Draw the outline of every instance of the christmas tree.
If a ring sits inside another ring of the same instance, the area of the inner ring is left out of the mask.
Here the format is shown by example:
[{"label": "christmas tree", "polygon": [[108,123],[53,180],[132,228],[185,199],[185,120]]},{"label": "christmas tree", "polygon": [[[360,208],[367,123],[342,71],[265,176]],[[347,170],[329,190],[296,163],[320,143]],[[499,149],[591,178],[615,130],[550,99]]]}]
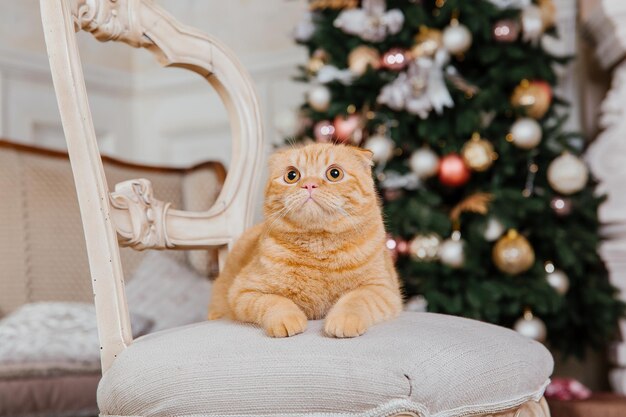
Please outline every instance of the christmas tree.
[{"label": "christmas tree", "polygon": [[382,199],[389,238],[387,246],[394,254],[407,297],[424,296],[429,311],[463,316],[512,327],[567,354],[582,354],[587,346],[602,347],[613,338],[624,309],[597,253],[599,241],[597,209],[603,198],[594,194],[594,183],[581,156],[585,143],[579,135],[562,131],[567,116],[566,103],[552,95],[556,81],[555,68],[568,60],[548,52],[542,45],[543,36],[556,36],[553,0],[357,0],[309,0],[310,10],[295,29],[295,40],[309,49],[309,62],[301,68],[301,80],[311,84],[300,113],[302,122],[295,140],[335,141],[354,144],[372,150],[376,164],[374,171]]}]

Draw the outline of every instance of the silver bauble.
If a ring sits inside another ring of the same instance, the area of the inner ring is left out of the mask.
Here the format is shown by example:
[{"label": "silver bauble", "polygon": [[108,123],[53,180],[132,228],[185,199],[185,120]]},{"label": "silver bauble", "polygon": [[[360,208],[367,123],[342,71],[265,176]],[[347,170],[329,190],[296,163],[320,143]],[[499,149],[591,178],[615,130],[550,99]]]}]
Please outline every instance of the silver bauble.
[{"label": "silver bauble", "polygon": [[516,146],[522,149],[531,149],[537,146],[540,142],[542,138],[542,129],[539,123],[535,120],[531,118],[520,118],[511,126],[510,137],[511,142]]},{"label": "silver bauble", "polygon": [[441,245],[439,251],[439,259],[443,264],[453,268],[461,268],[464,264],[465,257],[464,248],[464,241],[460,239],[455,239],[451,238],[445,240]]},{"label": "silver bauble", "polygon": [[308,92],[307,97],[307,101],[310,106],[315,110],[319,112],[323,112],[327,110],[330,104],[331,100],[331,91],[325,86],[319,85],[314,87]]},{"label": "silver bauble", "polygon": [[534,317],[531,312],[528,311],[524,313],[524,316],[517,320],[513,326],[514,330],[524,336],[537,341],[541,342],[545,341],[547,333],[546,327],[544,323],[540,318]]},{"label": "silver bauble", "polygon": [[433,176],[438,173],[439,162],[439,158],[437,154],[428,147],[423,147],[413,152],[410,157],[409,164],[412,171],[420,178],[424,179]]},{"label": "silver bauble", "polygon": [[505,230],[504,226],[496,217],[491,217],[487,220],[487,224],[483,235],[485,239],[490,242],[494,241],[501,237]]},{"label": "silver bauble", "polygon": [[392,158],[395,146],[393,141],[388,137],[380,134],[376,134],[367,139],[364,148],[370,150],[373,154],[372,160],[376,163],[385,162]]},{"label": "silver bauble", "polygon": [[447,26],[443,32],[442,42],[445,49],[449,52],[454,55],[465,53],[471,46],[472,42],[472,35],[468,28],[457,22]]},{"label": "silver bauble", "polygon": [[570,284],[569,278],[565,272],[557,269],[552,272],[547,273],[546,279],[549,285],[555,289],[555,291],[561,295],[564,295],[568,291]]},{"label": "silver bauble", "polygon": [[587,183],[588,177],[588,169],[584,162],[579,158],[569,153],[565,153],[552,161],[548,167],[547,176],[550,186],[556,191],[562,194],[567,195],[575,193],[583,189]]}]

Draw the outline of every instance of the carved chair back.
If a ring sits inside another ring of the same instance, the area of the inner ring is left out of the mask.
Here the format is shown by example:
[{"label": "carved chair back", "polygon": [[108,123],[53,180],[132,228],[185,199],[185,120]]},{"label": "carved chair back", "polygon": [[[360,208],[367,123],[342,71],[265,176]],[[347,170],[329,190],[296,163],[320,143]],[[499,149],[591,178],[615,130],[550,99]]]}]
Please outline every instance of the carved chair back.
[{"label": "carved chair back", "polygon": [[[101,348],[102,371],[106,371],[114,360],[132,341],[118,243],[138,249],[198,249],[218,246],[221,266],[231,244],[252,222],[252,203],[257,186],[256,181],[263,154],[263,136],[258,101],[250,78],[233,54],[217,40],[181,24],[150,0],[40,0],[41,12],[51,70],[78,195],[93,285]],[[221,192],[213,207],[205,212],[188,212],[172,209],[168,203],[157,199],[148,180],[136,179],[117,184],[113,193],[109,194],[94,131],[75,34],[79,30],[89,31],[100,41],[122,41],[134,47],[144,47],[154,54],[161,65],[191,70],[206,79],[218,93],[228,112],[232,131],[232,155],[230,169]]]}]

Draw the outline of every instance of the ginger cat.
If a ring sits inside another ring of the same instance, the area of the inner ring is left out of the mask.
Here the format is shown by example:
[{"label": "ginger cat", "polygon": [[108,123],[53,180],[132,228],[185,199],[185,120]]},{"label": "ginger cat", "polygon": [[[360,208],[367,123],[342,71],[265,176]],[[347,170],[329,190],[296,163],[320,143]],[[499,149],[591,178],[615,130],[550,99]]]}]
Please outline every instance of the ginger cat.
[{"label": "ginger cat", "polygon": [[299,334],[306,329],[308,319],[325,319],[324,331],[327,335],[337,337],[353,337],[361,335],[372,325],[394,317],[402,310],[402,299],[398,278],[390,254],[385,246],[386,236],[379,203],[371,173],[371,152],[350,146],[327,144],[312,144],[299,148],[289,148],[275,153],[269,160],[270,175],[265,191],[265,221],[247,230],[233,247],[222,272],[214,284],[208,319],[225,317],[262,326],[270,337],[284,337]]}]

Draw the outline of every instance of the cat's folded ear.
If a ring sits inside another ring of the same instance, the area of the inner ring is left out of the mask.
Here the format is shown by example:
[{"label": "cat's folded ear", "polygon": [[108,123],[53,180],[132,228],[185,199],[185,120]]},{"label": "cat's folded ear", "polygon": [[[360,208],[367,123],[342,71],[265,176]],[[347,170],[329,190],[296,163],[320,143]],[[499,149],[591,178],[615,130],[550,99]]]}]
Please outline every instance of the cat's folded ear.
[{"label": "cat's folded ear", "polygon": [[366,168],[370,168],[375,165],[374,164],[373,157],[373,152],[368,149],[361,148],[359,147],[352,146],[350,147],[353,151],[364,163],[366,167]]}]

